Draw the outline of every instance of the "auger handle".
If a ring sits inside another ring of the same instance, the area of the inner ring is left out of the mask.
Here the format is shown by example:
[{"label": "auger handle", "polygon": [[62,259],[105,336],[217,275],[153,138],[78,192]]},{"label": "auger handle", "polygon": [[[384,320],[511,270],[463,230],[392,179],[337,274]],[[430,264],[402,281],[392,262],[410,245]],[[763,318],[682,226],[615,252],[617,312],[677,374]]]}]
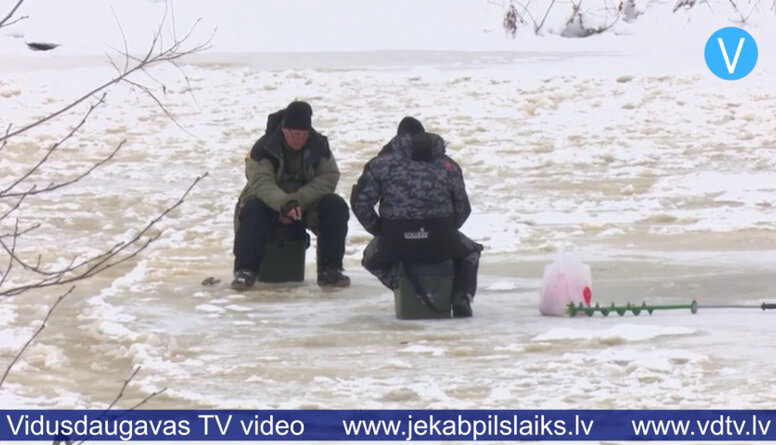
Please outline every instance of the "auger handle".
[{"label": "auger handle", "polygon": [[762,303],[761,308],[764,311],[768,309],[776,309],[776,303]]}]

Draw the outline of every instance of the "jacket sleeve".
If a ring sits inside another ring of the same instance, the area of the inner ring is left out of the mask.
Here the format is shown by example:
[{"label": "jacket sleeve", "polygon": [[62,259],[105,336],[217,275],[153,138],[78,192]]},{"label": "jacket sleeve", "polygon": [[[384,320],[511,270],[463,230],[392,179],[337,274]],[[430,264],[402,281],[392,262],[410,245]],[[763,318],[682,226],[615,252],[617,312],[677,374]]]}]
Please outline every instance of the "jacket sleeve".
[{"label": "jacket sleeve", "polygon": [[279,212],[281,206],[291,199],[288,194],[279,187],[276,182],[274,168],[269,159],[264,159],[257,161],[249,157],[246,160],[246,172],[248,188],[248,193],[258,198],[274,210]]},{"label": "jacket sleeve", "polygon": [[463,175],[460,166],[451,159],[447,159],[452,167],[448,172],[451,180],[450,189],[452,198],[454,211],[454,219],[457,227],[460,228],[465,223],[471,212],[470,202],[466,190]]},{"label": "jacket sleeve", "polygon": [[379,236],[381,227],[380,219],[374,208],[380,198],[381,192],[381,183],[379,179],[372,170],[371,163],[367,163],[362,174],[352,189],[350,200],[351,208],[360,223],[368,232],[374,236]]},{"label": "jacket sleeve", "polygon": [[340,172],[332,153],[328,158],[321,159],[316,167],[313,179],[300,188],[295,192],[289,195],[290,199],[296,199],[300,204],[303,210],[305,210],[325,196],[334,193],[340,177]]}]

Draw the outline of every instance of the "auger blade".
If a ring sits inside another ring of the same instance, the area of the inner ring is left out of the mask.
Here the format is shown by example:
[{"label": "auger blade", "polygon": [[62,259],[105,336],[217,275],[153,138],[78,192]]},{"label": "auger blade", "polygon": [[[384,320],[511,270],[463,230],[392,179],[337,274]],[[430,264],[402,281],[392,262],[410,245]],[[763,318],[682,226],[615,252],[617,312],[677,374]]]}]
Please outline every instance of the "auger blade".
[{"label": "auger blade", "polygon": [[694,300],[691,304],[673,305],[647,305],[645,301],[640,305],[633,305],[629,302],[624,306],[618,306],[613,303],[609,306],[601,306],[597,302],[595,306],[585,306],[582,302],[575,306],[572,302],[567,305],[567,313],[571,318],[583,313],[591,318],[595,313],[601,313],[604,317],[613,312],[620,316],[624,316],[629,312],[638,317],[643,312],[652,315],[655,310],[665,310],[688,309],[693,313],[697,312],[698,305]]}]

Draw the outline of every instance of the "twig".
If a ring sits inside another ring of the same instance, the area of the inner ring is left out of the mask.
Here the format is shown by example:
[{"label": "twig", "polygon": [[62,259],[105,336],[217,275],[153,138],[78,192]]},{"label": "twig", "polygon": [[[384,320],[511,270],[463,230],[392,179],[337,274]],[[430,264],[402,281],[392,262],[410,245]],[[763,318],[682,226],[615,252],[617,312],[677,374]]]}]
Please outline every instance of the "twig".
[{"label": "twig", "polygon": [[739,9],[736,4],[733,0],[728,0],[731,5],[736,13],[738,14],[740,18],[740,22],[735,22],[741,24],[746,24],[746,19]]},{"label": "twig", "polygon": [[[53,145],[39,161],[28,171],[17,179],[5,189],[0,192],[0,197],[19,196],[23,194],[37,194],[55,189],[68,184],[67,182],[59,186],[42,189],[34,191],[19,193],[8,193],[32,175],[48,160],[49,156],[61,146],[65,142],[73,136],[85,123],[94,110],[104,102],[107,93],[103,93],[101,97],[98,98],[97,102],[91,105],[79,123],[61,139]],[[91,168],[89,172],[106,161],[108,160],[104,160]],[[83,175],[68,183],[76,182],[86,175]],[[118,149],[118,148],[109,156],[109,160]]]},{"label": "twig", "polygon": [[[135,377],[141,369],[139,365],[125,381],[119,393],[116,397],[110,404],[96,419],[103,419],[123,396],[125,391],[129,384]],[[152,398],[164,392],[167,388],[166,387],[161,390],[152,393],[146,397],[141,401],[128,409],[116,413],[116,414],[111,417],[115,419],[121,418],[125,414],[134,410],[148,402]],[[88,436],[88,437],[76,443],[76,445],[82,444],[92,436]]]},{"label": "twig", "polygon": [[0,244],[2,244],[2,239],[5,238],[17,236],[20,237],[25,235],[29,233],[34,230],[38,229],[41,225],[40,223],[37,223],[17,233],[10,233],[0,234]]},{"label": "twig", "polygon": [[539,31],[543,26],[550,12],[550,11],[554,5],[556,0],[552,0],[552,1],[548,7],[542,20],[537,26],[535,29],[535,32],[538,33]]},{"label": "twig", "polygon": [[[19,208],[21,204],[28,195],[29,194],[23,194],[17,201],[14,205],[9,208],[3,215],[0,215],[0,221],[2,221],[10,215],[14,211]],[[34,189],[34,185],[31,189],[31,190]],[[0,196],[1,199],[3,197],[1,196]],[[3,237],[1,236],[0,236],[1,239]]]},{"label": "twig", "polygon": [[15,223],[12,245],[10,249],[6,247],[4,242],[3,244],[1,240],[0,241],[9,253],[9,261],[6,269],[0,281],[0,290],[8,277],[13,266],[13,259],[17,241],[18,237],[18,217]]},{"label": "twig", "polygon": [[[112,14],[121,34],[124,47],[124,54],[128,54],[129,52],[126,36],[119,20],[112,6],[111,9]],[[123,71],[127,71],[129,67],[129,59],[125,58],[125,63]]]},{"label": "twig", "polygon": [[158,391],[152,393],[142,400],[128,409],[128,411],[131,411],[136,409],[140,407],[145,404],[153,398],[163,393],[167,390],[167,386]]},{"label": "twig", "polygon": [[65,293],[59,296],[52,306],[50,308],[42,323],[38,329],[19,351],[6,369],[5,372],[0,380],[0,388],[1,388],[12,368],[22,355],[26,351],[30,345],[46,326],[46,324],[59,303],[75,289],[75,285]]},{"label": "twig", "polygon": [[86,171],[74,178],[60,183],[52,184],[44,188],[22,193],[9,193],[1,196],[6,197],[13,197],[25,194],[28,195],[37,195],[46,192],[50,192],[73,184],[81,180],[90,175],[93,171],[114,158],[117,153],[123,146],[126,142],[126,138],[118,144],[111,153],[110,153],[104,158],[90,166]]},{"label": "twig", "polygon": [[17,263],[24,269],[39,275],[51,276],[60,275],[60,276],[75,269],[73,266],[77,257],[73,258],[68,266],[64,269],[56,271],[46,271],[40,268],[41,256],[39,253],[36,260],[36,264],[32,265],[26,262],[17,255],[13,249],[8,247],[2,239],[13,235],[16,238],[20,238],[26,234],[40,227],[40,223],[36,223],[36,224],[16,234],[8,235],[0,235],[0,245],[8,254],[11,260]]},{"label": "twig", "polygon": [[1,28],[10,26],[21,21],[30,18],[27,16],[21,16],[1,26],[0,27]]},{"label": "twig", "polygon": [[0,144],[0,151],[1,153],[6,146],[7,144],[7,137],[12,127],[12,123],[9,123],[9,124],[5,132],[5,136],[3,140],[2,144]]},{"label": "twig", "polygon": [[16,4],[11,10],[0,22],[0,28],[8,26],[21,20],[27,18],[27,16],[23,16],[11,22],[8,22],[13,16],[18,9],[25,0],[19,0]]},{"label": "twig", "polygon": [[[136,235],[133,239],[128,242],[125,246],[130,246],[137,242],[143,235],[171,212],[181,205],[187,196],[197,183],[208,175],[207,171],[201,176],[197,177],[175,204],[166,209],[159,215],[146,225],[147,226]],[[106,261],[111,258],[104,258],[86,272],[93,275],[92,271],[101,266],[106,268],[118,264],[127,260],[129,258],[124,258],[116,262],[106,266]],[[159,234],[157,234],[146,242],[146,245],[158,238]],[[140,251],[137,251],[131,255],[134,256]]]},{"label": "twig", "polygon": [[[136,62],[136,64],[115,77],[90,91],[69,104],[50,114],[9,133],[0,138],[1,143],[32,128],[53,119],[70,110],[81,103],[105,89],[126,80],[129,76],[147,66],[164,62],[168,62],[177,60],[185,56],[206,50],[210,47],[210,40],[184,51],[180,50],[181,46],[191,35],[193,28],[186,36],[183,40],[174,42],[168,49],[161,49],[159,54],[153,56],[153,51],[157,45],[161,31],[161,28],[156,31],[150,48],[147,54]],[[124,56],[130,57],[128,54]]]},{"label": "twig", "polygon": [[521,3],[517,2],[518,5],[522,8],[523,12],[523,14],[527,15],[529,19],[530,19],[534,26],[534,29],[536,29],[538,25],[535,19],[528,8],[530,1],[526,3]]},{"label": "twig", "polygon": [[115,405],[123,396],[125,390],[129,384],[141,369],[139,365],[130,376],[125,380],[123,385],[120,391],[114,400],[108,406],[105,411],[110,411]]},{"label": "twig", "polygon": [[169,0],[170,7],[171,11],[171,15],[172,19],[171,20],[172,24],[173,38],[175,40],[177,40],[177,34],[175,17],[174,4],[173,0]]},{"label": "twig", "polygon": [[171,121],[183,131],[191,136],[194,136],[181,125],[175,117],[167,108],[156,96],[149,88],[144,85],[125,79],[125,81],[134,87],[139,89],[154,101],[157,105]]},{"label": "twig", "polygon": [[[0,291],[0,296],[14,296],[33,289],[68,284],[88,278],[137,256],[142,251],[151,243],[157,239],[161,234],[156,234],[145,241],[133,251],[114,261],[110,261],[127,249],[137,244],[144,235],[161,220],[183,203],[186,197],[197,183],[209,174],[205,173],[196,178],[176,203],[166,209],[151,221],[129,241],[116,244],[112,249],[105,253],[84,261],[80,264],[51,277],[47,277],[38,281],[18,286]],[[76,274],[66,279],[65,274]],[[86,270],[79,271],[82,267]]]},{"label": "twig", "polygon": [[193,91],[191,84],[190,79],[183,68],[174,60],[171,64],[176,67],[184,78],[186,85],[186,90],[189,94],[197,107],[202,108],[197,99]]}]

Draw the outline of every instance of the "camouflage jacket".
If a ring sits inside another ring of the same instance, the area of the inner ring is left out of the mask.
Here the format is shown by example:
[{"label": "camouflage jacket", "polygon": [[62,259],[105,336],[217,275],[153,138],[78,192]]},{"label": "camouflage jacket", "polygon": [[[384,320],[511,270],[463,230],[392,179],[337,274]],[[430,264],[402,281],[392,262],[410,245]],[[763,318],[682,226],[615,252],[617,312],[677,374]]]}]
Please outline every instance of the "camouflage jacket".
[{"label": "camouflage jacket", "polygon": [[[461,169],[451,158],[445,155],[445,142],[440,136],[432,134],[431,162],[412,160],[412,141],[409,135],[396,136],[381,150],[379,154],[365,165],[363,173],[353,187],[350,199],[351,207],[358,220],[367,231],[376,236],[380,234],[381,219],[417,219],[451,217],[459,229],[468,217],[471,211]],[[374,208],[379,200],[379,216]]]}]

